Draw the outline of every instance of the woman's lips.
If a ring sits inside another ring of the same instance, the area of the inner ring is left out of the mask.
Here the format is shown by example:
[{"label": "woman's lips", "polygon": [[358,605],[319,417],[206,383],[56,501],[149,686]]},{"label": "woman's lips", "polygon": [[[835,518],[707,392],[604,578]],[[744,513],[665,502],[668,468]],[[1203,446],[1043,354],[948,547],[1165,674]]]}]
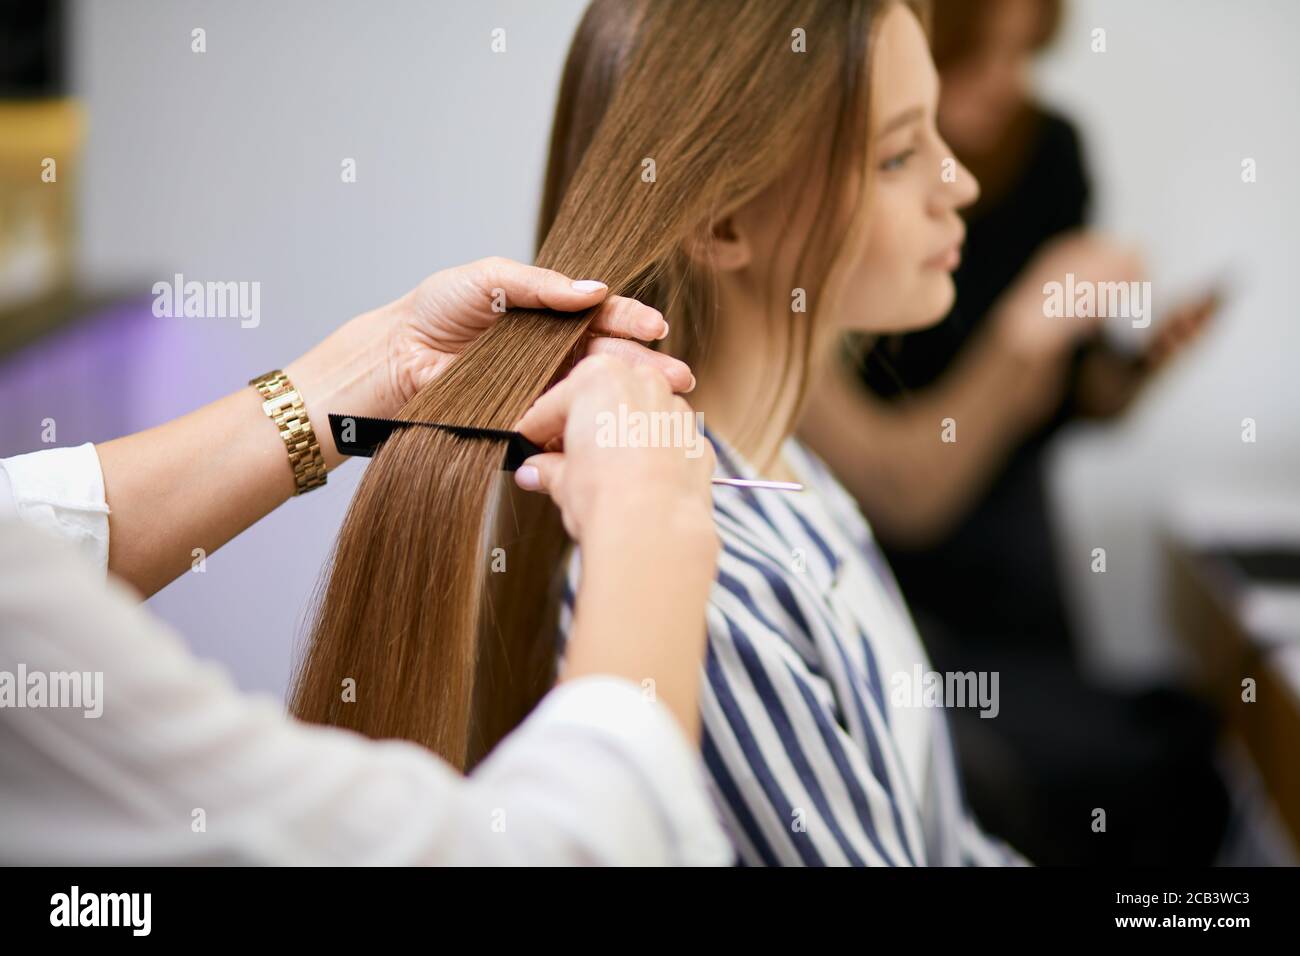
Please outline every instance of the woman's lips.
[{"label": "woman's lips", "polygon": [[926,267],[950,272],[956,269],[960,263],[962,242],[958,240],[924,262]]}]

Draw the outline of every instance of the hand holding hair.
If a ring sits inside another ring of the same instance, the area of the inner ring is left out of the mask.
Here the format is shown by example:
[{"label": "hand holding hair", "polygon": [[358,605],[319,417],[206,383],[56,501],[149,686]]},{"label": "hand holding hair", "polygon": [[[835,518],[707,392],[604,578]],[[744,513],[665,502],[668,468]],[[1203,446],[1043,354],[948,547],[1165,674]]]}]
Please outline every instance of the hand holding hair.
[{"label": "hand holding hair", "polygon": [[604,447],[597,441],[597,417],[604,411],[615,415],[621,405],[631,412],[693,415],[687,402],[672,393],[666,378],[654,369],[605,356],[590,356],[579,363],[568,376],[536,400],[515,427],[538,446],[558,449],[530,457],[515,473],[516,483],[526,490],[547,492],[559,507],[569,535],[581,543],[595,515],[639,509],[659,512],[654,521],[671,514],[712,527],[711,477],[716,459],[712,445],[701,435],[702,453],[691,458],[682,447]]},{"label": "hand holding hair", "polygon": [[695,380],[684,362],[649,349],[643,343],[663,338],[669,329],[660,312],[628,297],[608,296],[608,287],[590,278],[574,280],[560,273],[498,257],[490,257],[434,273],[397,301],[353,319],[284,370],[305,395],[314,429],[329,468],[344,459],[334,448],[326,414],[342,409],[362,416],[391,417],[424,386],[439,376],[464,350],[511,309],[546,309],[579,315],[596,306],[585,354],[612,354],[659,369],[677,391],[690,391]]},{"label": "hand holding hair", "polygon": [[516,483],[527,490],[545,491],[559,507],[564,526],[582,549],[582,570],[570,640],[567,646],[561,680],[592,674],[614,674],[652,688],[694,740],[698,737],[698,686],[705,639],[705,606],[715,573],[719,542],[713,521],[711,477],[716,459],[712,444],[703,439],[703,453],[690,458],[681,447],[606,447],[597,442],[597,414],[626,405],[629,411],[692,414],[685,400],[673,395],[663,374],[602,355],[580,361],[567,378],[542,395],[521,418],[516,429],[542,447],[562,441],[562,449],[533,456],[515,474]]},{"label": "hand holding hair", "polygon": [[[342,462],[330,434],[327,413],[340,407],[360,415],[391,416],[422,387],[442,373],[456,356],[511,308],[541,308],[583,316],[595,306],[586,353],[616,355],[658,369],[676,390],[689,390],[694,380],[686,364],[643,346],[668,332],[662,314],[631,299],[609,295],[604,283],[571,279],[561,273],[493,257],[436,272],[398,300],[347,321],[311,350],[282,368],[302,398],[327,470]],[[110,512],[109,570],[147,597],[190,568],[195,548],[209,555],[293,495],[296,487],[283,440],[263,410],[259,393],[244,385],[225,397],[162,426],[97,445]]]}]

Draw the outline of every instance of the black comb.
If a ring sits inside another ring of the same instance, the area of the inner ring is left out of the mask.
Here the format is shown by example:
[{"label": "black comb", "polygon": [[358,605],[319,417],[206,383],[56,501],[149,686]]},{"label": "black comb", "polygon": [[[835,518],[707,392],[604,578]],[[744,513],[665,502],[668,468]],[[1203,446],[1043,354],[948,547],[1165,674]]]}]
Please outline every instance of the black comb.
[{"label": "black comb", "polygon": [[[339,452],[351,456],[372,457],[382,443],[390,437],[395,430],[407,427],[428,427],[440,429],[463,437],[501,440],[507,442],[505,457],[502,467],[504,471],[514,471],[529,457],[542,453],[544,449],[534,444],[517,431],[419,421],[409,421],[330,413],[328,417],[334,442]],[[345,434],[350,436],[351,440],[345,440]]]},{"label": "black comb", "polygon": [[[395,430],[405,427],[427,427],[436,428],[465,437],[501,440],[507,443],[502,470],[515,471],[529,457],[543,453],[544,449],[536,445],[516,431],[421,421],[409,421],[329,413],[331,431],[336,447],[340,453],[353,456],[372,457],[380,446]],[[795,482],[729,477],[712,477],[712,484],[747,488],[802,492],[803,484]],[[351,434],[351,440],[345,440],[345,432]]]}]

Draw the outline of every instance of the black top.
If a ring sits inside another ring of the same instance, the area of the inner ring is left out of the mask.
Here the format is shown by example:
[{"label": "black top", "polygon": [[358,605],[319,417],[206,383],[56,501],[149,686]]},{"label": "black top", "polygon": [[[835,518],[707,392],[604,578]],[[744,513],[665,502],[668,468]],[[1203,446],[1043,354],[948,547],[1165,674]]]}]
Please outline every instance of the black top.
[{"label": "black top", "polygon": [[[1043,469],[1046,439],[1073,414],[1068,397],[1050,420],[1014,450],[984,496],[977,501],[946,538],[923,551],[910,552],[882,543],[924,633],[927,620],[963,643],[1056,645],[1060,650],[1070,645],[1069,625],[1057,568]],[[864,365],[863,380],[873,391],[889,401],[931,384],[945,372],[987,318],[991,306],[1050,237],[1083,225],[1089,193],[1078,137],[1065,119],[1040,113],[1033,116],[1024,163],[999,196],[971,211],[962,263],[954,275],[957,292],[955,308],[941,323],[927,330],[880,340]]]}]

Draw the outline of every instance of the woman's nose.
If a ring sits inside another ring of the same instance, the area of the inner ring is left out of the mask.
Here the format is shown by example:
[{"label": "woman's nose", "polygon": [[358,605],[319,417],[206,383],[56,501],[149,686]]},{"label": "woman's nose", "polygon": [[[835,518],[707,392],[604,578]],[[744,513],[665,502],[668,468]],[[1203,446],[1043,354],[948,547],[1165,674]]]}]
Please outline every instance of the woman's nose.
[{"label": "woman's nose", "polygon": [[953,202],[955,208],[963,208],[975,202],[981,192],[978,181],[974,175],[967,167],[954,157],[957,171],[957,175],[953,184]]},{"label": "woman's nose", "polygon": [[958,160],[951,155],[943,162],[943,173],[941,177],[941,188],[935,191],[935,204],[941,213],[964,208],[975,202],[980,194],[980,187],[974,175]]},{"label": "woman's nose", "polygon": [[978,181],[972,172],[959,162],[959,174],[957,183],[960,193],[957,204],[958,208],[963,208],[972,204],[977,200],[980,194],[980,187]]}]

